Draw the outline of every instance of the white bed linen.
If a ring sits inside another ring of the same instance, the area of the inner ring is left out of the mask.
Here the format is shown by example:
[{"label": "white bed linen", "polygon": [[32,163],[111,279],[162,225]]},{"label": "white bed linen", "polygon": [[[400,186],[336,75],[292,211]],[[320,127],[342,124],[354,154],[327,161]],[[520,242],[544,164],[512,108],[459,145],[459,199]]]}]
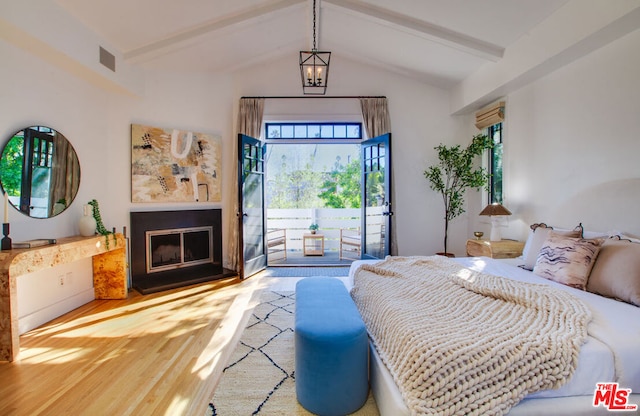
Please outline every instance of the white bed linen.
[{"label": "white bed linen", "polygon": [[[596,383],[616,381],[624,388],[631,388],[634,393],[631,403],[640,404],[640,346],[640,308],[553,282],[538,276],[517,266],[522,263],[521,259],[496,260],[485,257],[467,257],[454,259],[461,264],[475,270],[517,280],[553,286],[571,293],[583,300],[591,309],[593,318],[588,327],[589,337],[581,349],[576,371],[572,379],[559,389],[539,392],[530,395],[509,413],[516,415],[540,414],[538,410],[558,401],[549,398],[568,398],[564,402],[572,411],[589,412],[588,414],[607,414],[602,407],[597,409],[590,406]],[[402,404],[403,410],[397,403],[401,396],[392,377],[372,347],[372,389],[377,401],[380,397],[379,407],[382,413],[391,415],[408,414],[408,409]],[[356,269],[363,263],[374,263],[380,260],[360,260],[352,264],[346,284],[348,289],[352,289]],[[395,391],[388,391],[391,386]],[[579,401],[574,396],[580,396]]]}]

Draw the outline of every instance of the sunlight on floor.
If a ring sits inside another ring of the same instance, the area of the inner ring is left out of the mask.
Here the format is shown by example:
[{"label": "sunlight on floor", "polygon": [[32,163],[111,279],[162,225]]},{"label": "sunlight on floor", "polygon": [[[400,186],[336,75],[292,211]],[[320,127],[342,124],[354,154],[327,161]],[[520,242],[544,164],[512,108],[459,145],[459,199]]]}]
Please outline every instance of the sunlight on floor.
[{"label": "sunlight on floor", "polygon": [[251,312],[258,302],[258,298],[254,295],[260,292],[266,288],[265,284],[260,278],[250,279],[242,283],[240,292],[226,313],[215,333],[215,338],[210,340],[209,343],[203,350],[195,364],[192,371],[197,374],[200,379],[204,380],[212,375],[218,364],[226,362],[227,357],[222,355],[226,352],[230,353],[229,345],[234,342],[244,328]]},{"label": "sunlight on floor", "polygon": [[24,362],[28,360],[29,364],[61,364],[80,360],[85,358],[95,351],[91,348],[27,348],[20,351],[20,360]]}]

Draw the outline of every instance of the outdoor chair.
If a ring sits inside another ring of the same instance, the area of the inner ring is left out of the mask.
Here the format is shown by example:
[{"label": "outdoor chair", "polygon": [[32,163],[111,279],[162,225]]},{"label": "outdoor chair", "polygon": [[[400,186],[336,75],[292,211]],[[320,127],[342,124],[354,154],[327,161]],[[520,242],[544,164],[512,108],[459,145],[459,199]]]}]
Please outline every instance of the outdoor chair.
[{"label": "outdoor chair", "polygon": [[283,258],[285,261],[287,257],[286,246],[287,244],[286,229],[274,229],[267,232],[266,236],[267,238],[267,247],[269,256],[274,253],[283,252]]},{"label": "outdoor chair", "polygon": [[342,261],[342,259],[356,259],[356,260],[361,258],[361,235],[359,227],[358,229],[340,229],[340,251],[339,257]]}]

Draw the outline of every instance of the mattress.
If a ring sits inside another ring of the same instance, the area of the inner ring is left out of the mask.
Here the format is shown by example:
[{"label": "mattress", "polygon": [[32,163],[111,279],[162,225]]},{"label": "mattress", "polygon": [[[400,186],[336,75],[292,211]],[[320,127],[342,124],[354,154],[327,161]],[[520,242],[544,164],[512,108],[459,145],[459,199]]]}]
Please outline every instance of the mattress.
[{"label": "mattress", "polygon": [[[510,415],[556,414],[610,414],[603,406],[596,408],[592,406],[596,383],[611,382],[618,382],[620,387],[629,388],[634,392],[640,393],[640,361],[637,357],[640,346],[640,308],[621,302],[553,282],[538,276],[516,266],[523,262],[519,259],[504,259],[499,260],[482,257],[455,258],[455,260],[465,266],[475,270],[517,280],[552,286],[571,293],[585,302],[591,310],[593,318],[588,327],[588,337],[581,349],[576,371],[571,379],[559,389],[537,392],[528,396],[517,406],[511,410]],[[372,344],[371,375],[371,387],[382,415],[400,415],[409,414],[393,378],[380,359]],[[374,263],[380,260],[360,260],[352,264],[346,284],[349,291],[353,286],[353,278],[356,270],[362,263]],[[640,404],[640,394],[633,394],[630,403]]]}]

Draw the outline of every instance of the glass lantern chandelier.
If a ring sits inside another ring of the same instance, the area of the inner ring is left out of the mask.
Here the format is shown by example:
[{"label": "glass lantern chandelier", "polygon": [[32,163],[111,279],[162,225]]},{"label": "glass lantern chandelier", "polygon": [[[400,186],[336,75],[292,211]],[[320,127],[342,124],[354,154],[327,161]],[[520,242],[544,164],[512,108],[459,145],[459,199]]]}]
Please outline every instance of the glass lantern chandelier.
[{"label": "glass lantern chandelier", "polygon": [[316,47],[316,0],[313,0],[313,49],[310,51],[300,51],[300,58],[299,62],[303,89],[303,94],[308,95],[325,95],[327,86],[329,71],[329,65],[331,52],[322,51],[318,51]]}]

